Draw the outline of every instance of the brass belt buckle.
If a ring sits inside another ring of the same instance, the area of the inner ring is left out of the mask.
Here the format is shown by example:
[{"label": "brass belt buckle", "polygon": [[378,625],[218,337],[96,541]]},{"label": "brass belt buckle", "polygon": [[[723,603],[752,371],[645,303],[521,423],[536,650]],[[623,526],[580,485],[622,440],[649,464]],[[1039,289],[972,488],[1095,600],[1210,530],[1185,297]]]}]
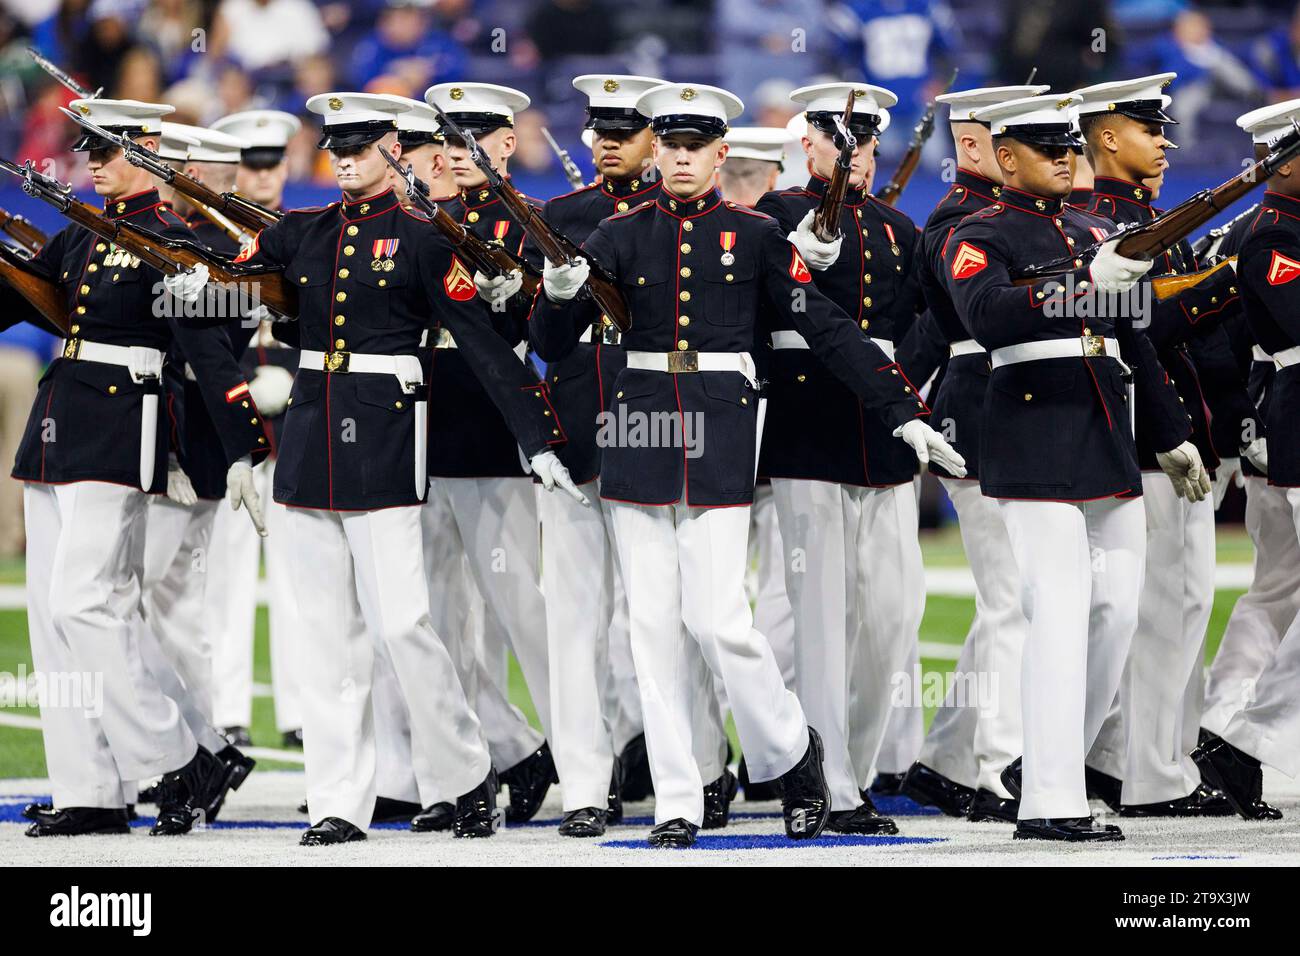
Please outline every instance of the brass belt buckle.
[{"label": "brass belt buckle", "polygon": [[451,333],[447,328],[439,327],[435,347],[445,349],[452,347],[454,340]]},{"label": "brass belt buckle", "polygon": [[1083,354],[1086,357],[1096,357],[1107,355],[1104,337],[1096,335],[1082,336]]},{"label": "brass belt buckle", "polygon": [[667,367],[669,373],[689,373],[698,372],[698,351],[692,350],[688,351],[678,351],[668,353]]},{"label": "brass belt buckle", "polygon": [[73,337],[67,340],[63,353],[64,359],[78,359],[82,343],[81,339]]},{"label": "brass belt buckle", "polygon": [[344,351],[333,351],[325,353],[324,362],[324,371],[331,373],[345,373],[349,371],[350,356],[350,352]]}]

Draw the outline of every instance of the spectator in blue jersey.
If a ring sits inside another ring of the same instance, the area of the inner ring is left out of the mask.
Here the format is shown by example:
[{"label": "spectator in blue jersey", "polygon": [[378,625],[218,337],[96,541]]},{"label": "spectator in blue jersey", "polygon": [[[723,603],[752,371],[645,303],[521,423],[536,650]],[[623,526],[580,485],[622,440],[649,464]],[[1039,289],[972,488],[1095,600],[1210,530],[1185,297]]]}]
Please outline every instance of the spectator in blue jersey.
[{"label": "spectator in blue jersey", "polygon": [[1154,48],[1155,72],[1175,72],[1178,76],[1176,90],[1177,115],[1180,125],[1175,137],[1194,144],[1200,140],[1197,124],[1199,114],[1212,100],[1226,92],[1237,98],[1247,99],[1256,93],[1258,86],[1256,79],[1245,65],[1215,39],[1211,21],[1203,12],[1189,9],[1176,15],[1170,30],[1156,42]]},{"label": "spectator in blue jersey", "polygon": [[387,6],[380,15],[373,32],[359,41],[353,52],[350,76],[356,89],[365,89],[380,77],[406,88],[407,95],[420,99],[428,86],[465,75],[467,56],[462,46],[447,33],[437,27],[430,13],[433,3],[429,0],[388,0]]},{"label": "spectator in blue jersey", "polygon": [[1296,9],[1289,23],[1278,27],[1256,43],[1252,50],[1252,66],[1261,82],[1267,88],[1269,100],[1278,102],[1300,96],[1300,4]]}]

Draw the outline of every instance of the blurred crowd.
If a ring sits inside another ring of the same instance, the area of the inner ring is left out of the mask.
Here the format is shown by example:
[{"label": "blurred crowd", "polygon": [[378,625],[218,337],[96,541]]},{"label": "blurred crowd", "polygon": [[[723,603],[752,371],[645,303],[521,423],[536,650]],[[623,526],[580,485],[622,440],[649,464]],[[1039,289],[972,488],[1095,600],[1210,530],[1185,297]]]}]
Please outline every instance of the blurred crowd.
[{"label": "blurred crowd", "polygon": [[[456,78],[498,82],[521,88],[534,98],[535,109],[521,117],[519,168],[541,171],[554,162],[538,132],[546,122],[575,140],[583,102],[567,81],[580,72],[631,72],[718,83],[740,94],[749,106],[747,122],[781,126],[791,115],[788,90],[823,77],[859,78],[891,88],[901,97],[894,119],[904,131],[957,67],[964,86],[1021,81],[1032,70],[1059,90],[1125,74],[1177,70],[1176,105],[1183,140],[1232,136],[1231,119],[1253,105],[1298,95],[1300,84],[1300,7],[1293,0],[1198,4],[1185,0],[882,0],[650,0],[634,5],[597,0],[0,0],[0,152],[22,158],[60,156],[71,134],[55,108],[70,98],[24,54],[30,44],[105,95],[173,103],[179,121],[203,124],[237,110],[266,106],[298,113],[312,93],[341,88],[419,96],[430,84]],[[311,182],[328,176],[314,150],[314,124],[308,124],[291,152],[293,180]],[[1183,160],[1210,163],[1220,160],[1211,147]],[[884,144],[886,154],[903,146],[905,135]]]}]

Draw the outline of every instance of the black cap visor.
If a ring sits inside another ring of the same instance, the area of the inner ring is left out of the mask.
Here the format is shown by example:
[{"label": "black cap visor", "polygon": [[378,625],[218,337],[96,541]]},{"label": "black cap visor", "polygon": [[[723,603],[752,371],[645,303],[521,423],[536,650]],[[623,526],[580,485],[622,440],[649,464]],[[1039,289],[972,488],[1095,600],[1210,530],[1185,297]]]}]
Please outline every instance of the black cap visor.
[{"label": "black cap visor", "polygon": [[326,126],[320,139],[317,144],[317,149],[343,149],[354,148],[376,142],[389,132],[396,132],[396,123],[392,120],[372,120],[361,122]]},{"label": "black cap visor", "polygon": [[[851,116],[848,127],[855,137],[874,137],[879,135],[880,118],[879,114],[860,113],[855,111]],[[836,119],[843,116],[842,112],[822,111],[810,111],[805,115],[809,123],[822,132],[832,136],[837,132]]]},{"label": "black cap visor", "polygon": [[1000,127],[992,131],[993,135],[1009,137],[1033,146],[1054,147],[1065,147],[1073,150],[1084,145],[1077,137],[1068,123],[1048,124],[1025,124],[1007,127]]},{"label": "black cap visor", "polygon": [[694,133],[716,138],[724,136],[728,128],[726,122],[718,117],[696,114],[671,114],[654,117],[650,123],[655,135],[663,136],[673,133]]},{"label": "black cap visor", "polygon": [[[112,148],[115,144],[95,134],[84,132],[69,149],[75,152],[84,152]],[[128,138],[144,135],[146,130],[138,126],[130,127],[106,127],[105,130]]]},{"label": "black cap visor", "polygon": [[650,123],[650,119],[634,108],[596,107],[588,106],[588,117],[583,128],[597,130],[638,130],[646,128]]},{"label": "black cap visor", "polygon": [[255,169],[266,169],[275,167],[284,159],[285,147],[258,146],[246,148],[241,151],[240,160],[241,164],[247,167]]}]

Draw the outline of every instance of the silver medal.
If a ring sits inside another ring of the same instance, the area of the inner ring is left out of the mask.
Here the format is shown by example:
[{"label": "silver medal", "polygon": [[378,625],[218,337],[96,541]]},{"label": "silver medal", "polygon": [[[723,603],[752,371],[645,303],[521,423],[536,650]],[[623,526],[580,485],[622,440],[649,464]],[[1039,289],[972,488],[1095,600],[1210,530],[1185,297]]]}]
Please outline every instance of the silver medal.
[{"label": "silver medal", "polygon": [[734,264],[735,258],[731,252],[724,252],[720,259],[721,264],[725,266],[730,266]]}]

